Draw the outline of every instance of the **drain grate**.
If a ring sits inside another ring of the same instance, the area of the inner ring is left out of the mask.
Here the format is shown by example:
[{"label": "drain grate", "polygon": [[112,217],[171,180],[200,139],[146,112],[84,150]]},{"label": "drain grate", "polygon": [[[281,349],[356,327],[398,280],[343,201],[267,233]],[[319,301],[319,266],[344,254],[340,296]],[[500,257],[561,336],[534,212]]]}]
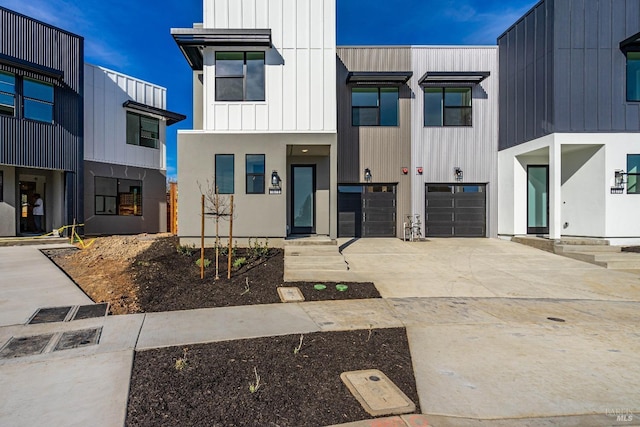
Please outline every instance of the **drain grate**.
[{"label": "drain grate", "polygon": [[98,344],[102,329],[103,328],[94,328],[88,329],[67,332],[63,333],[53,351],[57,351],[71,349]]},{"label": "drain grate", "polygon": [[95,304],[79,306],[78,310],[72,319],[73,320],[89,319],[90,318],[104,317],[107,313],[108,305],[107,303],[103,303],[99,304]]},{"label": "drain grate", "polygon": [[19,338],[12,337],[0,351],[0,358],[5,359],[35,355],[40,354],[44,351],[54,334],[43,334],[45,335],[40,335],[25,337],[17,337]]},{"label": "drain grate", "polygon": [[37,324],[46,323],[61,322],[65,320],[69,312],[73,308],[70,306],[63,306],[65,307],[60,307],[42,308],[38,309],[34,315],[26,324]]}]

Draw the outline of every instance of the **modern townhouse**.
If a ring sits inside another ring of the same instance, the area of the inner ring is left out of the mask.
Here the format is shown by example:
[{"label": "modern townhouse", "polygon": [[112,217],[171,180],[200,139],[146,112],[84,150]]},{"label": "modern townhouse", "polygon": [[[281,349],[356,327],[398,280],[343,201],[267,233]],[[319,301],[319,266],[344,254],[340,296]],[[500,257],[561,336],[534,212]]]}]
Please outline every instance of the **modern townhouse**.
[{"label": "modern townhouse", "polygon": [[500,102],[499,163],[499,234],[506,236],[532,234],[547,235],[551,238],[574,236],[605,238],[614,244],[640,242],[640,225],[636,212],[640,204],[640,132],[640,4],[635,0],[593,0],[587,1],[543,0],[499,37]]}]

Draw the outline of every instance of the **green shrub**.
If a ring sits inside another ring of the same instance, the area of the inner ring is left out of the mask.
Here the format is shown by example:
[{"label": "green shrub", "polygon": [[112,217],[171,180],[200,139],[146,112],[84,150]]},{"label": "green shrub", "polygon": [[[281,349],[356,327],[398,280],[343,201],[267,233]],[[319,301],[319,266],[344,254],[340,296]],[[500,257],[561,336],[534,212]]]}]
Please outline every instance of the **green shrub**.
[{"label": "green shrub", "polygon": [[234,259],[233,264],[232,264],[235,269],[236,267],[236,269],[241,267],[247,263],[247,261],[245,257],[239,257],[241,258]]},{"label": "green shrub", "polygon": [[[204,260],[204,267],[207,268],[211,265],[211,260],[206,258]],[[195,263],[199,268],[201,265],[201,260],[199,257],[195,262]]]},{"label": "green shrub", "polygon": [[176,248],[177,253],[181,254],[183,256],[187,256],[189,257],[196,253],[196,248],[194,244],[190,245],[177,245]]}]

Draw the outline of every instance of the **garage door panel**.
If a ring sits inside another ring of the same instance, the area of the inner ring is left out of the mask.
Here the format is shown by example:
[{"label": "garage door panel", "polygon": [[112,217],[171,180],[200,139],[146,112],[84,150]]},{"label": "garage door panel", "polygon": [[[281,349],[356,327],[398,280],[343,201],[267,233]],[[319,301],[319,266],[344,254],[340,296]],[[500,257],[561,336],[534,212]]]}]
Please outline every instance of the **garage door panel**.
[{"label": "garage door panel", "polygon": [[[425,203],[425,235],[435,237],[484,237],[486,233],[486,185],[462,185],[430,184],[426,186]],[[477,191],[467,191],[472,187]],[[449,192],[445,191],[448,187]]]},{"label": "garage door panel", "polygon": [[484,236],[485,231],[483,226],[476,227],[472,227],[456,226],[455,229],[455,237],[479,237]]},{"label": "garage door panel", "polygon": [[427,213],[425,220],[431,222],[439,222],[441,221],[450,222],[454,219],[454,215],[453,212],[444,212],[440,213],[434,212],[430,212],[432,213]]},{"label": "garage door panel", "polygon": [[396,237],[396,201],[395,186],[390,184],[362,185],[352,185],[346,184],[339,187],[338,200],[338,233],[339,237]]},{"label": "garage door panel", "polygon": [[386,237],[395,236],[395,225],[391,225],[386,221],[380,222],[370,221],[366,221],[363,226],[363,233],[365,237]]},{"label": "garage door panel", "polygon": [[453,227],[449,226],[440,226],[435,225],[431,226],[426,226],[426,235],[433,237],[449,237],[453,236]]},{"label": "garage door panel", "polygon": [[449,208],[453,208],[454,206],[454,200],[450,198],[427,198],[426,203],[427,207],[432,208],[442,208],[446,207]]}]

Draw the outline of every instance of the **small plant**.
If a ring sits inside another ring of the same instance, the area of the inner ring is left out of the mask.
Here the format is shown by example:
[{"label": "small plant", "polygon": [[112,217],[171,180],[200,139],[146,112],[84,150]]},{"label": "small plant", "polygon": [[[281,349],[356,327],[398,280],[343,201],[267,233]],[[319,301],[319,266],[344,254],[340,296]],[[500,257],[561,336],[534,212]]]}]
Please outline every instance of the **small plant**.
[{"label": "small plant", "polygon": [[299,343],[295,348],[294,346],[293,354],[296,355],[299,353],[302,347],[303,343],[303,336],[301,333]]},{"label": "small plant", "polygon": [[183,256],[191,257],[192,255],[196,253],[196,249],[195,245],[177,245],[176,248],[177,253],[178,253]]},{"label": "small plant", "polygon": [[263,246],[256,237],[254,244],[251,243],[251,238],[249,238],[248,243],[248,250],[251,257],[260,258],[266,257],[269,254],[268,239],[267,237]]},{"label": "small plant", "polygon": [[188,367],[188,360],[187,355],[188,349],[186,346],[183,350],[183,356],[177,359],[175,363],[175,369],[179,371],[181,371]]},{"label": "small plant", "polygon": [[257,372],[257,368],[255,366],[254,369],[255,381],[249,384],[249,390],[252,394],[258,391],[261,387],[262,386],[261,379]]},{"label": "small plant", "polygon": [[234,259],[232,266],[237,269],[241,267],[247,263],[247,261],[245,257],[242,257]]},{"label": "small plant", "polygon": [[[211,265],[211,260],[206,258],[204,260],[204,267],[207,268]],[[201,260],[200,258],[195,261],[195,263],[199,268],[201,265]]]},{"label": "small plant", "polygon": [[150,262],[146,261],[137,261],[137,265],[143,267],[147,267],[151,265]]},{"label": "small plant", "polygon": [[245,290],[239,295],[242,296],[250,292],[249,281],[248,277],[246,277],[245,280]]}]

